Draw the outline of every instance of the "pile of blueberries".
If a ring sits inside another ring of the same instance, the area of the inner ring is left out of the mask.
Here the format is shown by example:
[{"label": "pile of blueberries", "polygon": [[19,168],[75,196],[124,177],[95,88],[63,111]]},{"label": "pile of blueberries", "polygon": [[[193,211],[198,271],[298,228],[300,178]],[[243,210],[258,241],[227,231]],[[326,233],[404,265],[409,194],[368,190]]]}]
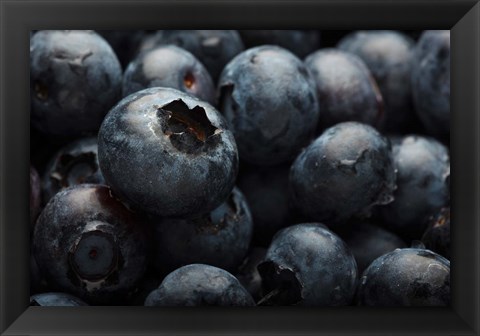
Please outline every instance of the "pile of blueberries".
[{"label": "pile of blueberries", "polygon": [[218,305],[223,306],[448,306],[450,302],[450,168],[449,156],[450,72],[450,31],[188,30],[136,31],[72,31],[33,31],[30,36],[31,127],[30,213],[31,221],[31,305],[48,306],[107,305],[182,306]]}]

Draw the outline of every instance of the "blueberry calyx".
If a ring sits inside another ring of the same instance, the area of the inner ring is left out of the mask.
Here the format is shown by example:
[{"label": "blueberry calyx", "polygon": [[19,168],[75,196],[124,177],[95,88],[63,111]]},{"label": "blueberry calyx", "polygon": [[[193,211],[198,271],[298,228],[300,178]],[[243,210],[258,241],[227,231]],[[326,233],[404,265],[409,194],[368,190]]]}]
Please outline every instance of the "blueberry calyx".
[{"label": "blueberry calyx", "polygon": [[159,115],[159,120],[163,120],[160,114],[167,114],[166,122],[163,123],[162,128],[163,133],[168,136],[173,146],[180,151],[190,154],[195,154],[206,150],[211,145],[216,143],[214,135],[220,134],[221,130],[213,126],[206,114],[205,109],[197,105],[192,110],[180,99],[171,102],[158,108],[157,114]]},{"label": "blueberry calyx", "polygon": [[118,269],[119,257],[118,245],[111,234],[101,230],[98,226],[106,224],[101,222],[94,222],[92,226],[96,229],[83,233],[73,245],[69,253],[69,262],[73,271],[81,280],[93,282],[107,279]]},{"label": "blueberry calyx", "polygon": [[264,290],[267,294],[258,301],[257,305],[295,305],[303,300],[302,291],[303,285],[296,275],[295,271],[290,268],[284,267],[272,261],[265,261],[260,263],[257,268],[263,280],[263,286]]}]

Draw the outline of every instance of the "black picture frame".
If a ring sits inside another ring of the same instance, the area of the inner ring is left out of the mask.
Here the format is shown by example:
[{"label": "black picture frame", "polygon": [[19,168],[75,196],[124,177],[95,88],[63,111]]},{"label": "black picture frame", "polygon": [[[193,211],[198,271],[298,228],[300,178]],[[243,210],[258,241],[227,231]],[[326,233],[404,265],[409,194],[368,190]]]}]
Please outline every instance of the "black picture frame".
[{"label": "black picture frame", "polygon": [[[374,1],[351,0],[323,1],[133,1],[89,1],[44,1],[0,0],[0,109],[0,250],[0,332],[4,335],[269,335],[387,335],[479,335],[480,280],[479,171],[480,136],[479,117],[480,4],[473,0],[447,1]],[[239,28],[306,29],[451,29],[451,107],[451,137],[452,245],[452,306],[448,308],[375,309],[351,307],[333,309],[281,307],[261,307],[254,309],[226,308],[179,309],[128,307],[87,307],[63,308],[28,307],[29,289],[29,207],[28,202],[29,184],[29,30],[46,29],[106,29]]]}]

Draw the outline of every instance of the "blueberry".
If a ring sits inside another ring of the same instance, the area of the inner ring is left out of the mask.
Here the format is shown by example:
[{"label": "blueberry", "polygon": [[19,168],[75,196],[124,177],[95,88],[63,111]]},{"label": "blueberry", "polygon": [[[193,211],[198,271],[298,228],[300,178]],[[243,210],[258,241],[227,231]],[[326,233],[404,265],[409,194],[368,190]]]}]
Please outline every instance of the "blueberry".
[{"label": "blueberry", "polygon": [[233,275],[219,268],[202,264],[193,264],[179,268],[168,275],[157,289],[151,292],[145,301],[145,306],[254,306],[254,302],[251,296]]},{"label": "blueberry", "polygon": [[359,274],[361,273],[376,259],[381,256],[398,248],[403,248],[407,247],[404,241],[399,237],[393,233],[386,230],[378,226],[365,222],[360,222],[350,226],[345,232],[339,234],[354,255],[357,265]]},{"label": "blueberry", "polygon": [[38,173],[36,169],[32,166],[30,166],[30,197],[29,201],[30,205],[30,221],[32,225],[35,222],[38,215],[39,214],[42,201],[41,194],[41,181]]},{"label": "blueberry", "polygon": [[410,132],[417,127],[418,122],[413,105],[410,80],[413,54],[415,43],[413,39],[402,33],[394,31],[358,31],[350,34],[343,38],[338,44],[338,48],[344,51],[352,53],[356,55],[362,59],[368,67],[376,81],[383,97],[385,108],[385,118],[383,128],[387,133],[401,133]]},{"label": "blueberry", "polygon": [[247,48],[250,48],[262,45],[276,45],[284,48],[296,54],[298,57],[303,58],[308,54],[320,48],[320,34],[318,31],[310,30],[240,30],[239,32],[241,37]]},{"label": "blueberry", "polygon": [[451,255],[450,248],[450,207],[445,207],[429,219],[427,229],[422,237],[422,241],[425,245],[427,249],[431,250],[439,254],[448,259],[450,259]]},{"label": "blueberry", "polygon": [[411,76],[414,103],[418,116],[429,133],[442,139],[448,139],[450,132],[450,30],[437,30],[435,31],[426,31],[421,35],[414,52]]},{"label": "blueberry", "polygon": [[30,296],[30,306],[59,306],[63,307],[76,306],[87,306],[88,304],[76,297],[66,293],[49,292],[47,293],[43,293]]},{"label": "blueberry", "polygon": [[48,283],[53,289],[70,293],[88,302],[100,304],[117,302],[127,295],[142,277],[145,271],[147,256],[146,252],[147,240],[142,221],[129,211],[111,195],[111,191],[107,186],[84,184],[68,188],[56,194],[49,202],[41,213],[35,226],[33,238],[33,251],[38,267],[43,273]]},{"label": "blueberry", "polygon": [[275,165],[293,159],[301,148],[309,141],[315,130],[318,120],[318,106],[315,89],[315,85],[310,73],[301,61],[287,50],[273,46],[263,46],[247,50],[235,57],[225,68],[219,81],[220,110],[224,115],[236,138],[241,158],[255,165]]},{"label": "blueberry", "polygon": [[260,300],[263,295],[262,288],[262,281],[259,273],[257,267],[265,258],[267,250],[266,248],[258,247],[254,247],[250,251],[242,264],[235,275],[240,282],[248,291],[256,301]]},{"label": "blueberry", "polygon": [[331,48],[333,49],[322,49],[311,54],[304,60],[307,67],[312,73],[315,80],[319,103],[320,115],[320,128],[324,129],[341,122],[350,121],[357,121],[374,126],[378,126],[382,120],[383,116],[383,101],[382,96],[375,81],[370,72],[362,60],[355,55]]},{"label": "blueberry", "polygon": [[354,257],[345,244],[338,236],[327,230],[325,226],[315,223],[293,225],[280,231],[274,237],[272,243],[269,247],[264,261],[257,266],[262,280],[264,292],[268,293],[261,302],[278,305],[333,306],[347,305],[351,303],[355,291],[357,278],[357,267]]},{"label": "blueberry", "polygon": [[279,166],[267,167],[259,167],[251,166],[240,172],[238,180],[238,186],[242,191],[247,199],[251,211],[254,224],[253,240],[256,245],[268,247],[274,234],[281,229],[290,225],[294,222],[296,214],[289,198],[289,179],[290,164],[283,164]]},{"label": "blueberry", "polygon": [[406,248],[393,251],[378,258],[367,268],[360,279],[357,294],[358,304],[364,306],[448,306],[450,302],[450,262],[441,256],[429,250],[412,248]]},{"label": "blueberry", "polygon": [[119,198],[135,209],[154,215],[169,217],[176,217],[207,213],[219,206],[228,196],[233,189],[238,169],[238,152],[233,134],[229,131],[223,118],[210,104],[203,102],[194,97],[170,88],[149,88],[126,97],[115,106],[106,117],[99,132],[99,163],[105,179]]},{"label": "blueberry", "polygon": [[404,136],[399,143],[393,145],[392,151],[397,175],[397,188],[394,193],[394,202],[378,208],[382,220],[386,228],[395,232],[407,240],[420,239],[427,226],[426,221],[431,214],[437,211],[448,203],[449,195],[448,178],[450,174],[450,167],[449,156],[447,148],[434,139],[418,136]]},{"label": "blueberry", "polygon": [[163,30],[158,32],[152,37],[148,37],[141,49],[146,50],[155,46],[169,44],[175,45],[192,53],[208,70],[214,82],[216,82],[222,70],[226,64],[238,54],[244,50],[244,45],[237,31],[233,30]]},{"label": "blueberry", "polygon": [[235,188],[227,200],[210,213],[199,217],[187,219],[164,218],[159,223],[155,223],[154,243],[156,251],[155,265],[162,274],[167,274],[182,266],[195,263],[202,263],[221,268],[231,272],[237,268],[247,254],[253,229],[253,222],[247,202],[239,190]]},{"label": "blueberry", "polygon": [[135,54],[139,47],[143,39],[146,35],[146,32],[141,30],[100,30],[95,31],[102,36],[111,46],[118,58],[124,70],[129,63],[135,56]]},{"label": "blueberry", "polygon": [[212,80],[208,72],[202,64],[190,53],[173,45],[166,45],[145,52],[137,56],[128,66],[124,74],[123,81],[123,96],[151,87],[170,87],[196,96],[202,100],[214,104],[215,102],[215,88]]},{"label": "blueberry", "polygon": [[344,122],[336,125],[328,129],[300,154],[292,166],[290,174],[290,185],[292,198],[296,206],[309,218],[333,226],[340,225],[354,216],[368,216],[372,207],[378,204],[385,204],[391,202],[395,183],[395,174],[393,160],[389,141],[381,135],[373,127],[355,122]]},{"label": "blueberry", "polygon": [[77,140],[63,147],[56,153],[47,166],[43,179],[43,200],[45,204],[58,192],[68,187],[84,183],[101,184],[106,184],[99,168],[97,138],[95,137],[89,137]]},{"label": "blueberry", "polygon": [[58,136],[76,136],[91,132],[96,132],[109,109],[120,99],[121,91],[122,70],[119,62],[110,45],[101,37],[93,31],[81,31],[38,31],[30,40],[30,76],[32,113],[31,114],[32,126],[43,133]]}]

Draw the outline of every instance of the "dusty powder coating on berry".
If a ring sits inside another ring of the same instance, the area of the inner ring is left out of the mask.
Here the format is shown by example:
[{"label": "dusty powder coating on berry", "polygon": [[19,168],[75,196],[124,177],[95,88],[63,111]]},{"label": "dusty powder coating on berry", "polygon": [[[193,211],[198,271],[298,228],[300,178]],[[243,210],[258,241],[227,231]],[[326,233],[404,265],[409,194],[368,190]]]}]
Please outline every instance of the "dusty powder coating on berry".
[{"label": "dusty powder coating on berry", "polygon": [[415,42],[408,36],[399,32],[393,31],[358,31],[350,34],[345,37],[339,42],[337,47],[341,50],[355,54],[365,62],[376,81],[378,85],[384,100],[385,110],[385,118],[383,128],[386,132],[393,133],[403,133],[412,129],[412,125],[416,122],[411,90],[411,72],[413,53]]},{"label": "dusty powder coating on berry", "polygon": [[215,87],[210,75],[203,65],[189,52],[173,45],[168,45],[159,47],[145,52],[139,55],[128,65],[123,78],[123,96],[151,87],[170,87],[194,95],[200,99],[211,104],[215,104]]},{"label": "dusty powder coating on berry", "polygon": [[450,302],[450,262],[441,256],[429,250],[412,248],[398,249],[376,259],[365,271],[359,281],[359,286],[357,292],[357,301],[359,305],[372,306],[448,306]]},{"label": "dusty powder coating on berry", "polygon": [[319,125],[321,130],[341,122],[350,121],[356,121],[378,127],[384,116],[383,114],[384,106],[383,99],[376,82],[365,64],[360,58],[353,54],[334,49],[323,49],[308,56],[305,60],[305,64],[312,74],[315,80],[319,103],[320,119]]},{"label": "dusty powder coating on berry", "polygon": [[372,207],[378,204],[386,204],[392,201],[392,194],[395,187],[395,173],[392,155],[389,141],[378,133],[373,127],[355,122],[344,122],[328,129],[298,156],[290,171],[290,185],[292,198],[298,209],[313,220],[320,221],[329,225],[339,225],[345,222],[353,216],[368,216]]},{"label": "dusty powder coating on berry", "polygon": [[416,136],[407,136],[397,140],[392,149],[395,167],[397,171],[397,188],[394,193],[394,201],[384,207],[378,208],[382,221],[386,227],[407,239],[420,239],[426,228],[428,217],[447,204],[449,197],[448,179],[450,175],[450,165],[448,149],[437,141],[431,138]]},{"label": "dusty powder coating on berry", "polygon": [[157,269],[163,274],[167,274],[181,266],[196,263],[201,263],[222,268],[232,273],[241,263],[248,251],[253,229],[252,217],[245,198],[238,189],[234,188],[230,196],[217,208],[210,213],[199,217],[187,219],[164,218],[158,223],[154,223],[154,244],[156,252],[154,262]]},{"label": "dusty powder coating on berry", "polygon": [[74,136],[97,131],[105,115],[121,96],[121,90],[122,72],[120,64],[110,45],[101,37],[93,31],[80,31],[39,31],[32,36],[30,43],[30,77],[31,81],[32,125],[43,133],[60,136]]},{"label": "dusty powder coating on berry", "polygon": [[71,293],[90,303],[99,304],[111,303],[122,299],[142,277],[146,269],[147,247],[148,242],[141,222],[111,195],[111,190],[105,186],[84,184],[65,189],[53,197],[42,212],[36,224],[33,239],[33,248],[34,256],[39,268],[52,288],[56,290]]},{"label": "dusty powder coating on berry", "polygon": [[133,208],[153,215],[177,217],[207,213],[221,204],[228,196],[233,189],[238,170],[238,155],[235,140],[222,116],[210,105],[180,91],[167,88],[150,88],[128,96],[118,103],[106,117],[100,129],[98,141],[100,166],[105,179],[119,198]]},{"label": "dusty powder coating on berry", "polygon": [[233,275],[219,268],[202,264],[192,264],[180,268],[171,273],[164,279],[159,288],[150,293],[145,302],[145,306],[248,306],[254,306],[255,302],[248,292]]},{"label": "dusty powder coating on berry", "polygon": [[156,46],[173,44],[192,53],[208,70],[215,83],[225,65],[238,54],[244,50],[244,46],[239,34],[236,30],[161,30],[154,35],[144,40],[140,48],[142,50],[147,50]]},{"label": "dusty powder coating on berry", "polygon": [[263,262],[258,267],[265,294],[277,290],[281,291],[270,300],[275,304],[286,305],[325,306],[336,306],[347,305],[351,303],[356,288],[357,270],[355,259],[343,241],[337,236],[331,232],[323,225],[316,223],[298,224],[279,231],[274,237]]},{"label": "dusty powder coating on berry", "polygon": [[106,184],[100,170],[98,160],[98,149],[96,136],[77,140],[60,149],[50,161],[47,166],[43,179],[42,192],[43,190],[43,202],[46,203],[59,191],[68,187],[83,183],[102,184]]},{"label": "dusty powder coating on berry", "polygon": [[312,137],[317,125],[319,115],[317,97],[315,90],[315,83],[310,73],[301,60],[287,50],[274,46],[262,46],[247,50],[237,56],[225,67],[219,80],[218,92],[219,96],[219,107],[236,138],[241,158],[255,165],[273,165],[293,159],[298,152]]},{"label": "dusty powder coating on berry", "polygon": [[422,33],[415,49],[413,65],[411,76],[413,97],[416,110],[419,117],[431,135],[443,137],[448,137],[450,133],[450,31],[446,30],[437,30],[435,31],[426,31]]}]

